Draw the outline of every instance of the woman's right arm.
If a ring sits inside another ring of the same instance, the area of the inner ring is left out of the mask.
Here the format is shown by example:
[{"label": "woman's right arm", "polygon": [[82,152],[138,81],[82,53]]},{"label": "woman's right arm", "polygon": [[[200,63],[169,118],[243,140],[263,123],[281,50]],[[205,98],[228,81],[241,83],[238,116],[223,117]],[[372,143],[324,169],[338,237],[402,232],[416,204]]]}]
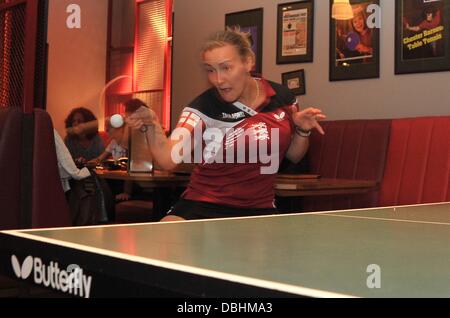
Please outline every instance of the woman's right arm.
[{"label": "woman's right arm", "polygon": [[176,142],[167,137],[165,132],[159,122],[155,122],[153,125],[149,126],[147,132],[145,132],[147,135],[147,141],[150,147],[153,157],[159,165],[163,170],[175,170],[178,165],[179,164],[175,163],[172,157],[172,151]]},{"label": "woman's right arm", "polygon": [[[141,132],[146,134],[146,138],[152,155],[154,159],[163,170],[175,170],[180,163],[175,161],[172,155],[175,146],[179,144],[180,141],[172,138],[168,138],[157,117],[153,110],[143,107],[140,108],[126,119],[127,124],[133,129],[140,130],[144,127],[146,127],[146,132]],[[192,151],[193,145],[192,145],[190,150]]]}]

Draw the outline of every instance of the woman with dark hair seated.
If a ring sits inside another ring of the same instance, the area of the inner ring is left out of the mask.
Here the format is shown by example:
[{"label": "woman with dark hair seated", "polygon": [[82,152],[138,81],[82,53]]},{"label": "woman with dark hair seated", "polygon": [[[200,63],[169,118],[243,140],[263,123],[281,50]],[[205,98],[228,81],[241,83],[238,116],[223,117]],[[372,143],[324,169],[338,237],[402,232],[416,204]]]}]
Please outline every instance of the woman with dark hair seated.
[{"label": "woman with dark hair seated", "polygon": [[98,132],[98,121],[94,114],[86,108],[81,107],[73,109],[66,119],[65,124],[67,132],[67,135],[64,141],[77,165],[84,165],[89,161],[96,158],[102,154],[105,148],[104,143]]}]

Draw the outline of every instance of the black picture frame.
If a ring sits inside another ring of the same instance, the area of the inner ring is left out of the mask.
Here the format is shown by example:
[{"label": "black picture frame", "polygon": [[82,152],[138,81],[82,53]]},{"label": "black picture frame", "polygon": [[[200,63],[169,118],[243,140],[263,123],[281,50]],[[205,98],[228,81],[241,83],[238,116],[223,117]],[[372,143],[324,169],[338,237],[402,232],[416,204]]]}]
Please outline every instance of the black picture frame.
[{"label": "black picture frame", "polygon": [[306,90],[305,73],[304,69],[300,69],[302,70],[298,70],[282,73],[282,84],[290,89],[290,90],[293,94],[297,96],[306,94]]},{"label": "black picture frame", "polygon": [[301,1],[279,4],[277,12],[277,51],[276,64],[302,63],[313,62],[314,44],[314,0]]},{"label": "black picture frame", "polygon": [[[403,74],[433,72],[450,71],[450,0],[396,0],[395,17],[395,25],[396,29],[395,34],[395,74]],[[432,20],[427,24],[425,14],[427,7],[435,10],[432,14]],[[435,20],[439,9],[440,21]]]},{"label": "black picture frame", "polygon": [[[375,27],[371,28],[367,28],[367,18],[371,16],[367,11],[367,5],[374,4],[380,6],[380,0],[350,0],[350,3],[356,13],[354,18],[349,20],[335,20],[331,16],[333,0],[330,0],[330,25],[329,80],[332,81],[355,80],[359,79],[380,78],[380,29]],[[363,26],[364,30],[357,31],[358,25],[358,18],[365,22]]]},{"label": "black picture frame", "polygon": [[251,37],[252,48],[256,56],[255,68],[253,71],[254,74],[260,75],[262,74],[263,38],[263,20],[264,12],[262,7],[254,9],[243,11],[228,13],[225,16],[225,28],[234,28],[238,27],[242,31],[250,33]]}]

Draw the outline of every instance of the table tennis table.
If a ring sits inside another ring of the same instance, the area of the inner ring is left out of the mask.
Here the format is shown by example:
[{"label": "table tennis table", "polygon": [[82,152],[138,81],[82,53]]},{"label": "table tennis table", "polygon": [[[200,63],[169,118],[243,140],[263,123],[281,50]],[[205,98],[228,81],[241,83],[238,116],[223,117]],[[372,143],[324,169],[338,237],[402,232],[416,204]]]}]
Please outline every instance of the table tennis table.
[{"label": "table tennis table", "polygon": [[79,297],[128,296],[249,297],[450,297],[450,203],[432,204],[297,214],[169,223],[156,223],[9,231],[0,232],[0,274]]}]

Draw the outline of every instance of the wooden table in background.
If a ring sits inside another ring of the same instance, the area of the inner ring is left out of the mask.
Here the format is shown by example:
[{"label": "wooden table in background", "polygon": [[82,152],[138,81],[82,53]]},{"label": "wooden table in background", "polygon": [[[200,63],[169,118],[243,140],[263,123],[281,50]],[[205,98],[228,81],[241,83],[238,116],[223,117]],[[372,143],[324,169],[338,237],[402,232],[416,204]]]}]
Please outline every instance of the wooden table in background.
[{"label": "wooden table in background", "polygon": [[294,197],[311,196],[334,195],[349,195],[365,193],[376,190],[378,187],[378,182],[371,180],[334,179],[330,178],[321,178],[316,175],[278,175],[274,185],[276,194],[281,197]]},{"label": "wooden table in background", "polygon": [[97,175],[101,178],[106,179],[120,180],[129,181],[133,181],[145,188],[170,187],[176,186],[177,187],[186,187],[189,181],[190,176],[185,174],[175,174],[167,172],[161,171],[156,171],[152,173],[128,173],[127,171],[117,170],[109,171],[111,170],[96,170]]},{"label": "wooden table in background", "polygon": [[[285,175],[281,174],[277,176],[274,185],[275,193],[278,197],[289,198],[296,198],[308,196],[329,196],[352,195],[366,193],[377,190],[379,185],[378,182],[371,180],[359,180],[341,179],[321,178],[317,175]],[[153,189],[154,205],[154,212],[158,217],[166,213],[173,203],[174,199],[174,190],[184,188],[188,185],[190,177],[188,174],[177,174],[161,171],[156,171],[153,173],[129,173],[126,171],[119,171],[97,170],[98,176],[105,179],[124,180],[134,181],[143,188],[149,188]]]},{"label": "wooden table in background", "polygon": [[281,213],[295,213],[300,212],[303,205],[303,197],[322,196],[335,197],[350,196],[367,193],[377,190],[379,186],[378,182],[371,180],[331,179],[333,178],[321,178],[317,175],[278,175],[274,186],[277,197],[277,205]]}]

